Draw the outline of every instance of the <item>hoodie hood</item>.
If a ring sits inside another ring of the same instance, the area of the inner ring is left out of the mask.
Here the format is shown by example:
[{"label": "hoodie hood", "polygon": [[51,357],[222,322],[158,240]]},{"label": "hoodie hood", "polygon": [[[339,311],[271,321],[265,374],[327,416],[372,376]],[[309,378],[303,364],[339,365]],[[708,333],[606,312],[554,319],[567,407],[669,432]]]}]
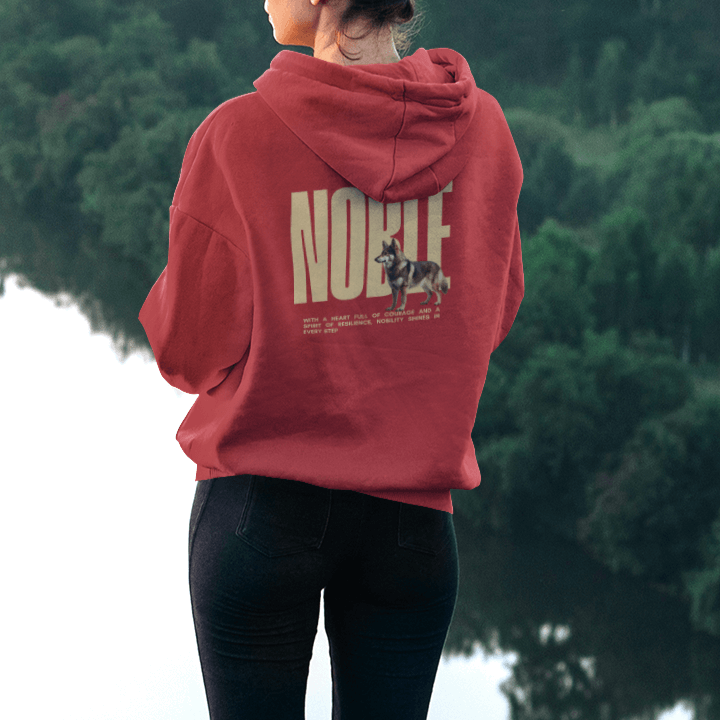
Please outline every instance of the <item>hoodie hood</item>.
[{"label": "hoodie hood", "polygon": [[463,168],[471,154],[469,128],[479,110],[478,91],[467,61],[456,51],[446,48],[426,50],[422,48],[397,63],[343,66],[289,50],[282,51],[272,60],[270,68],[253,83],[259,94],[284,124],[320,158],[360,191],[379,202],[394,202],[433,195],[441,191]]}]

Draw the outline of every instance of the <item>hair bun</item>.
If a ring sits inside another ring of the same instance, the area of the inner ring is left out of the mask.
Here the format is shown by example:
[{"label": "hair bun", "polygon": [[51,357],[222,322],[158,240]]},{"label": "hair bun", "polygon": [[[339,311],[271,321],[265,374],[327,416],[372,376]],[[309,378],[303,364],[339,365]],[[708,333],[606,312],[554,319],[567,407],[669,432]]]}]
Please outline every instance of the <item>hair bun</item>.
[{"label": "hair bun", "polygon": [[[379,29],[387,25],[392,26],[395,45],[398,50],[405,51],[409,48],[411,39],[419,29],[419,24],[415,22],[407,28],[400,29],[396,26],[408,24],[411,20],[417,21],[422,18],[422,10],[416,12],[416,0],[350,0],[340,16],[338,32],[347,36],[346,29],[356,18],[363,18],[370,22],[371,28]],[[347,57],[344,51],[340,47],[340,52]]]}]

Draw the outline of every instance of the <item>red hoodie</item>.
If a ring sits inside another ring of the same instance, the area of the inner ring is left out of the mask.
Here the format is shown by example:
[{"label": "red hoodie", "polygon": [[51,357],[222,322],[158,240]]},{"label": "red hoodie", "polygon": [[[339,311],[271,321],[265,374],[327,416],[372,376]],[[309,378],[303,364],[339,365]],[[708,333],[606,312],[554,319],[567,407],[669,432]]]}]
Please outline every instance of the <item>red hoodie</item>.
[{"label": "red hoodie", "polygon": [[522,181],[522,167],[503,112],[494,97],[477,88],[466,59],[451,49],[420,50],[396,63],[344,66],[283,49],[254,85],[258,91],[230,99],[211,112],[190,138],[170,211],[169,262],[151,290],[139,314],[162,375],[173,387],[199,396],[175,435],[184,452],[197,464],[196,480],[243,474],[285,478],[453,512],[450,489],[475,489],[481,478],[471,436],[490,356],[509,332],[525,290],[516,207]]}]

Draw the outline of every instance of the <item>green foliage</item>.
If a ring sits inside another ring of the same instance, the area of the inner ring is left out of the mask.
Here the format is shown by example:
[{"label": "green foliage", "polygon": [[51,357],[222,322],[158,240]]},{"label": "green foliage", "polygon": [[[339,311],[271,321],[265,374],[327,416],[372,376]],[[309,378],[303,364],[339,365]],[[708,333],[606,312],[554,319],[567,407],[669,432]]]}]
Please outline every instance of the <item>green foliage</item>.
[{"label": "green foliage", "polygon": [[[8,229],[12,217],[23,232],[0,234],[0,254],[6,258],[3,273],[19,271],[40,289],[52,293],[68,291],[87,309],[94,330],[111,333],[120,354],[147,343],[137,319],[137,309],[167,260],[168,211],[188,138],[208,113],[237,88],[219,57],[216,42],[191,38],[185,50],[179,50],[169,22],[139,4],[124,9],[98,4],[98,13],[120,12],[122,18],[103,27],[96,35],[63,35],[63,27],[47,25],[36,43],[26,46],[17,44],[0,71],[0,117],[5,138],[0,146],[0,202]],[[15,9],[30,15],[41,10],[33,3]]]},{"label": "green foliage", "polygon": [[167,237],[169,232],[168,210],[163,201],[173,193],[173,185],[168,167],[162,162],[162,158],[171,157],[168,148],[175,149],[182,143],[178,141],[178,130],[183,131],[182,118],[173,114],[148,131],[137,125],[123,128],[117,141],[106,151],[99,151],[86,155],[83,169],[77,174],[77,181],[83,193],[80,209],[98,225],[100,243],[118,248],[123,255],[146,263],[151,271],[159,275],[167,261],[167,254],[156,240],[160,237]]},{"label": "green foliage", "polygon": [[593,311],[601,328],[617,326],[625,339],[633,329],[647,329],[672,340],[676,353],[688,362],[695,357],[717,358],[717,333],[718,301],[714,287],[717,271],[714,251],[720,238],[720,145],[717,136],[704,134],[693,129],[700,126],[701,120],[684,99],[672,98],[646,107],[639,103],[634,109],[634,119],[622,133],[617,162],[604,172],[608,210],[596,226],[595,234],[599,242],[599,255],[588,279],[594,298]]},{"label": "green foliage", "polygon": [[[604,561],[616,570],[622,569],[668,586],[679,593],[683,591],[683,573],[704,563],[702,548],[715,541],[708,539],[720,505],[720,445],[716,442],[720,434],[720,397],[696,397],[679,409],[661,418],[651,418],[639,425],[627,444],[620,464],[615,469],[599,471],[588,485],[588,500],[591,510],[581,524],[580,535]],[[716,557],[708,569],[711,575],[690,576],[696,611],[705,600],[715,567]]]},{"label": "green foliage", "polygon": [[672,240],[659,256],[656,278],[657,295],[656,300],[656,326],[662,329],[664,335],[673,339],[676,348],[682,353],[682,357],[688,362],[689,357],[693,315],[697,303],[699,274],[699,257],[688,245]]},{"label": "green foliage", "polygon": [[[692,396],[693,390],[687,367],[672,356],[668,343],[649,335],[634,335],[628,346],[621,344],[618,332],[613,329],[602,333],[586,330],[577,349],[562,343],[539,342],[508,388],[507,383],[498,391],[516,425],[500,438],[482,431],[482,424],[477,425],[478,463],[491,482],[484,481],[483,500],[493,506],[482,519],[497,529],[504,527],[551,530],[575,538],[577,523],[589,510],[585,493],[586,484],[600,471],[617,464],[624,455],[626,441],[642,423],[682,407]],[[483,396],[480,403],[479,416],[483,413]]]},{"label": "green foliage", "polygon": [[518,374],[509,397],[509,404],[523,438],[524,461],[521,467],[514,467],[514,474],[503,474],[504,493],[510,502],[515,519],[565,532],[577,511],[579,482],[584,468],[591,464],[595,453],[593,433],[603,411],[593,376],[585,371],[582,351],[560,343],[545,343],[536,349]]},{"label": "green foliage", "polygon": [[582,59],[580,55],[578,43],[573,43],[572,52],[567,62],[567,67],[560,86],[562,95],[567,103],[562,119],[570,122],[575,125],[581,125],[584,112],[588,102],[588,94],[586,90],[586,84],[584,80]]},{"label": "green foliage", "polygon": [[[711,127],[716,127],[720,116],[720,55],[716,38],[720,35],[720,9],[717,4],[695,0],[679,0],[675,2],[595,3],[579,0],[569,3],[540,3],[529,0],[501,4],[488,0],[462,4],[439,0],[427,4],[428,22],[419,44],[426,47],[447,46],[456,48],[468,58],[480,85],[499,99],[503,107],[518,106],[535,108],[583,127],[606,123],[619,126],[628,120],[632,103],[638,99],[647,103],[673,96],[685,95]],[[538,86],[554,91],[554,107],[546,103],[538,105]]]},{"label": "green foliage", "polygon": [[659,138],[654,132],[643,139],[634,140],[623,151],[618,170],[624,181],[617,189],[616,206],[631,205],[645,212],[650,220],[651,231],[659,246],[672,239],[681,240],[699,253],[717,244],[720,237],[720,135],[708,135],[693,131],[668,132]]},{"label": "green foliage", "polygon": [[[685,97],[670,97],[653,102],[648,105],[639,98],[631,107],[631,118],[624,130],[620,145],[623,149],[634,148],[636,153],[641,153],[656,140],[674,132],[702,132],[704,123],[699,114]],[[632,162],[627,163],[632,166]]]},{"label": "green foliage", "polygon": [[[501,438],[515,431],[516,427],[513,414],[510,409],[507,402],[508,394],[512,386],[513,373],[498,362],[499,351],[498,350],[489,366],[472,434],[473,440],[479,442],[481,438],[485,440]],[[507,354],[507,348],[503,346],[503,352]],[[509,335],[503,344],[509,342]]]},{"label": "green foliage", "polygon": [[215,42],[202,41],[197,39],[191,39],[185,54],[179,56],[166,66],[166,71],[169,82],[185,96],[185,102],[191,107],[213,107],[225,99],[226,91],[231,89],[231,76],[219,57],[217,46]]},{"label": "green foliage", "polygon": [[657,29],[654,39],[653,44],[644,60],[639,63],[635,72],[632,84],[634,97],[643,101],[651,101],[656,98],[671,95],[674,89],[673,85],[680,72],[678,63],[673,47],[668,45],[661,32]]},{"label": "green foliage", "polygon": [[525,279],[525,295],[513,327],[514,341],[522,346],[525,356],[541,342],[564,343],[577,348],[581,343],[584,329],[594,325],[591,309],[592,298],[585,282],[593,257],[579,242],[576,235],[570,230],[563,228],[552,219],[547,219],[533,237],[525,236],[523,242],[523,267]]},{"label": "green foliage", "polygon": [[700,272],[695,319],[695,331],[701,359],[707,359],[707,357],[720,357],[720,313],[720,243],[716,247],[707,250]]},{"label": "green foliage", "polygon": [[597,112],[597,117],[600,122],[608,122],[612,128],[617,127],[619,114],[622,108],[626,106],[630,98],[629,76],[629,63],[627,42],[623,38],[614,37],[605,41],[600,49],[594,71],[593,84],[595,93]]},{"label": "green foliage", "polygon": [[535,233],[540,225],[548,216],[576,227],[590,223],[599,213],[606,203],[604,192],[598,172],[594,167],[579,164],[568,147],[569,129],[555,118],[525,109],[514,109],[506,111],[506,117],[522,162],[524,171],[523,184],[518,204],[518,214],[521,226],[526,233]]},{"label": "green foliage", "polygon": [[170,54],[177,52],[177,42],[168,22],[162,19],[156,11],[134,6],[124,21],[111,25],[108,41],[105,45],[105,73],[112,73],[122,69],[129,74],[140,69],[156,67],[159,62]]},{"label": "green foliage", "polygon": [[683,574],[683,581],[687,592],[691,599],[691,617],[695,626],[715,635],[720,635],[720,512],[716,518],[709,532],[702,537],[699,545],[701,554],[704,560],[703,569],[699,570],[689,571]]},{"label": "green foliage", "polygon": [[669,343],[651,334],[633,333],[627,345],[621,343],[617,329],[612,329],[600,334],[586,331],[584,349],[584,371],[594,379],[602,410],[593,430],[594,466],[607,464],[622,453],[625,441],[645,419],[664,415],[681,407],[693,396],[693,387],[687,366],[674,357]]},{"label": "green foliage", "polygon": [[70,68],[67,59],[58,53],[54,45],[46,41],[41,41],[23,49],[16,58],[15,65],[17,79],[30,85],[41,94],[50,95],[55,95],[63,89],[67,87],[70,81]]},{"label": "green foliage", "polygon": [[592,311],[601,329],[616,327],[626,342],[634,330],[655,329],[654,312],[655,275],[657,262],[657,253],[651,242],[649,222],[646,216],[632,207],[626,207],[603,217],[599,227],[600,247],[588,275],[588,285],[593,298]]},{"label": "green foliage", "polygon": [[551,118],[526,110],[512,110],[505,114],[523,165],[523,184],[518,205],[518,214],[521,226],[526,232],[534,233],[545,218],[552,214],[556,214],[569,192],[573,179],[575,168],[573,161],[565,147],[565,138],[561,124]]}]

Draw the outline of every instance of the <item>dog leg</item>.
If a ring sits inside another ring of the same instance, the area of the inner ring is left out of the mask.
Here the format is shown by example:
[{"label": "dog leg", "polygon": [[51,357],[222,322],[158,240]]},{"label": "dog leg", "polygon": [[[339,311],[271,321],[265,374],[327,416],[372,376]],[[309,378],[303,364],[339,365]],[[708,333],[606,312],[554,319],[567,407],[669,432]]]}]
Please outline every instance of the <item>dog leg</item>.
[{"label": "dog leg", "polygon": [[397,302],[398,294],[398,289],[393,285],[391,288],[393,296],[393,302],[391,306],[387,308],[386,307],[386,311],[391,311],[394,309]]},{"label": "dog leg", "polygon": [[[433,304],[437,305],[436,306],[440,304],[441,303],[441,299],[440,286],[439,282],[435,282],[432,286],[432,290],[437,294],[437,302]],[[428,300],[428,302],[430,298],[429,296]]]},{"label": "dog leg", "polygon": [[405,309],[407,294],[407,286],[403,285],[401,289],[402,291],[402,303],[400,307],[399,306],[398,311],[402,311]]}]

